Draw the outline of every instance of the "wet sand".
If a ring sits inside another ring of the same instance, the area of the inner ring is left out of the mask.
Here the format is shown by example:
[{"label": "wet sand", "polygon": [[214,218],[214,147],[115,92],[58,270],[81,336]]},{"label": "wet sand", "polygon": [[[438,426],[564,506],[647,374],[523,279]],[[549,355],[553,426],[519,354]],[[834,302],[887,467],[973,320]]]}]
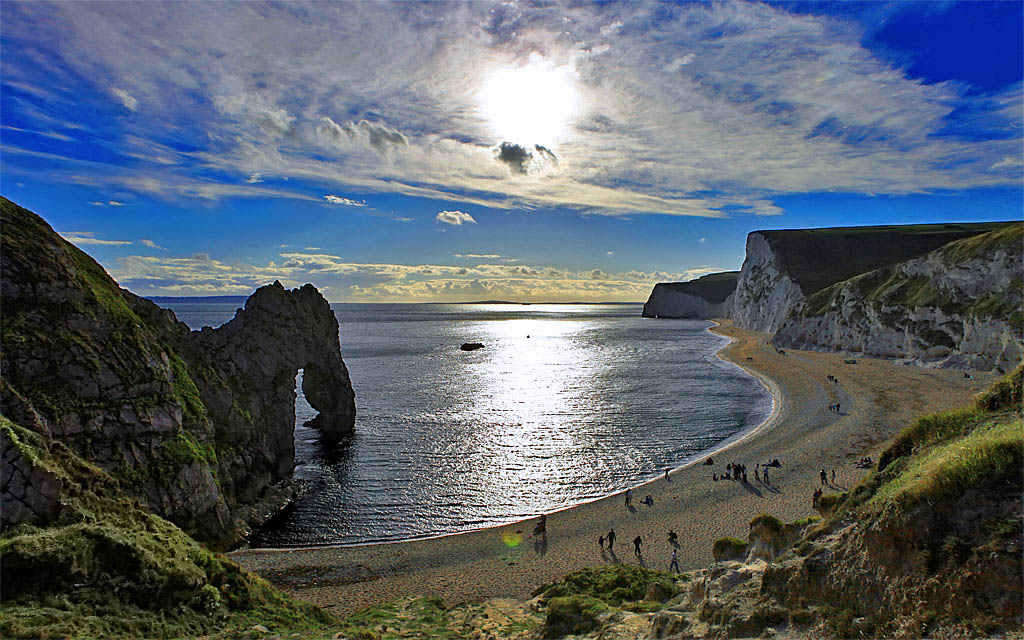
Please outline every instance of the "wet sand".
[{"label": "wet sand", "polygon": [[[718,354],[758,377],[773,392],[774,410],[768,421],[712,455],[715,465],[693,464],[673,471],[669,480],[659,479],[633,489],[633,509],[626,509],[622,493],[547,515],[547,545],[529,537],[536,520],[428,540],[346,547],[236,551],[229,556],[292,594],[341,616],[381,601],[408,595],[440,596],[449,604],[499,597],[527,599],[535,588],[578,568],[611,562],[642,563],[651,568],[667,570],[672,548],[666,539],[669,528],[679,533],[678,561],[683,571],[710,565],[712,543],[721,536],[747,537],[749,520],[766,511],[788,522],[812,515],[812,491],[820,486],[819,469],[836,470],[836,481],[825,493],[851,488],[866,472],[852,465],[866,454],[876,459],[885,442],[917,415],[962,405],[996,379],[993,374],[972,373],[973,379],[964,379],[962,371],[904,366],[890,360],[857,357],[857,364],[843,364],[848,355],[799,351],[780,354],[767,342],[768,335],[736,329],[726,320],[712,330],[734,340]],[[712,479],[712,473],[723,474],[729,461],[747,465],[749,483]],[[783,466],[769,469],[771,484],[754,480],[754,465],[778,458]],[[597,538],[614,528],[616,535],[614,553],[600,550]],[[642,560],[634,555],[632,541],[638,534],[644,540]],[[640,505],[641,497],[651,494],[653,506]],[[839,385],[826,380],[829,373],[839,378]],[[828,408],[839,401],[839,414]]]}]

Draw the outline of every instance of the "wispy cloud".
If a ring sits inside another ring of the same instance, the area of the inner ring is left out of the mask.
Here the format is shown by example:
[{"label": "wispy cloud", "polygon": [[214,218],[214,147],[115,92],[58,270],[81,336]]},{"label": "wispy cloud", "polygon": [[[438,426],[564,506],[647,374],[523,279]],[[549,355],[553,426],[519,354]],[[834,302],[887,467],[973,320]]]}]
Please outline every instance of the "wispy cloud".
[{"label": "wispy cloud", "polygon": [[332,204],[348,206],[361,207],[367,206],[365,201],[361,201],[335,195],[324,195],[323,198],[328,202]]},{"label": "wispy cloud", "polygon": [[453,254],[453,257],[465,259],[498,259],[502,257],[500,254],[480,254],[471,253],[467,254]]},{"label": "wispy cloud", "polygon": [[164,251],[167,251],[167,249],[157,244],[153,241],[149,239],[143,238],[138,241],[143,245],[147,247],[156,249]]},{"label": "wispy cloud", "polygon": [[131,95],[126,90],[115,87],[110,89],[111,94],[117,98],[125,108],[131,111],[136,111],[138,108],[138,100]]},{"label": "wispy cloud", "polygon": [[436,221],[451,225],[460,226],[464,223],[476,223],[476,221],[470,214],[460,211],[450,211],[447,210],[439,212],[436,216]]},{"label": "wispy cloud", "polygon": [[64,239],[76,245],[107,245],[111,246],[126,245],[132,245],[133,241],[113,240],[109,240],[98,238],[96,232],[58,232]]},{"label": "wispy cloud", "polygon": [[[605,5],[564,2],[495,6],[479,3],[447,5],[442,13],[423,3],[370,3],[290,5],[200,4],[185,13],[168,4],[123,4],[115,14],[97,3],[13,3],[5,9],[5,85],[25,88],[14,109],[41,128],[57,127],[56,104],[72,114],[91,86],[108,86],[103,101],[134,112],[132,118],[106,118],[90,142],[109,151],[93,162],[49,152],[50,177],[174,198],[277,197],[317,200],[325,190],[396,194],[511,210],[559,207],[605,215],[665,214],[719,217],[740,212],[763,216],[782,213],[773,199],[782,194],[827,190],[898,194],[1019,183],[1021,92],[1019,86],[983,97],[956,83],[927,84],[863,47],[862,26],[836,18],[791,13],[787,7],[748,2],[663,4],[642,2]],[[493,73],[528,62],[533,54],[569,68],[582,102],[578,115],[556,145],[501,140],[477,101],[477,91]],[[13,145],[5,164],[15,171],[29,152]],[[168,131],[167,121],[191,135],[185,146]],[[335,205],[366,206],[343,196],[322,196]],[[54,79],[53,87],[38,88],[40,73]],[[277,57],[269,58],[264,42],[273,42]]]}]

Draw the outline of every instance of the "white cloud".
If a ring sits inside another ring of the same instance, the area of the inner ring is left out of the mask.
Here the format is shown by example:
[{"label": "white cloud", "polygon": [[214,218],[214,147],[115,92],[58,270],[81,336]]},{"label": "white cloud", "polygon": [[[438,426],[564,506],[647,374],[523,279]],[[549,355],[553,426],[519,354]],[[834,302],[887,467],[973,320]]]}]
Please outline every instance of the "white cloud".
[{"label": "white cloud", "polygon": [[115,200],[111,200],[106,203],[110,206],[113,206],[117,207],[124,206],[124,203]]},{"label": "white cloud", "polygon": [[148,247],[165,251],[167,251],[167,249],[157,244],[153,241],[149,239],[143,238],[139,240],[141,244]]},{"label": "white cloud", "polygon": [[476,223],[476,221],[470,214],[459,211],[450,211],[446,210],[439,212],[436,216],[436,220],[450,225],[460,226],[464,223]]},{"label": "white cloud", "polygon": [[131,95],[126,90],[119,88],[110,88],[110,93],[117,98],[125,108],[131,111],[137,111],[138,107],[138,100]]},{"label": "white cloud", "polygon": [[265,265],[225,262],[203,253],[186,258],[132,256],[118,260],[119,267],[109,270],[119,283],[142,295],[183,295],[247,293],[264,283],[279,280],[291,288],[310,281],[323,291],[340,292],[329,297],[333,301],[464,301],[468,292],[492,292],[487,297],[520,300],[576,301],[645,300],[656,282],[689,280],[705,273],[722,270],[706,267],[678,273],[632,271],[621,273],[610,273],[596,268],[576,271],[540,265],[520,265],[485,263],[472,266],[416,265],[347,262],[335,255],[307,252],[280,253],[280,261],[268,261]]},{"label": "white cloud", "polygon": [[[4,59],[5,84],[29,87],[74,104],[58,85],[38,87],[40,77],[95,79],[97,68],[132,90],[109,90],[127,108],[147,107],[128,119],[104,142],[140,160],[129,175],[119,167],[50,154],[45,159],[58,166],[48,177],[175,198],[263,197],[312,198],[280,184],[286,179],[309,181],[335,192],[394,193],[454,203],[518,210],[565,207],[588,213],[722,216],[728,210],[769,216],[783,212],[772,202],[781,194],[826,190],[899,194],[1020,183],[1020,86],[980,98],[957,83],[928,84],[863,46],[862,28],[841,18],[790,13],[788,7],[749,2],[679,4],[667,13],[659,3],[637,2],[617,5],[523,3],[512,7],[465,3],[434,12],[414,3],[389,4],[386,12],[374,3],[312,4],[297,12],[287,5],[204,3],[185,13],[168,4],[123,4],[115,16],[95,3],[13,3],[5,13],[5,36],[12,46],[50,47],[43,56]],[[523,64],[538,51],[558,66],[569,65],[583,103],[579,116],[551,150],[559,159],[541,172],[511,173],[491,152],[501,141],[477,106],[475,92],[496,70]],[[202,148],[186,151],[168,142],[170,121],[196,133],[190,142]],[[1001,132],[990,139],[948,133],[968,112],[976,129]],[[18,113],[45,129],[58,126],[45,112],[26,106]],[[5,145],[5,169],[34,152]],[[262,175],[275,175],[274,187],[252,188]]]},{"label": "white cloud", "polygon": [[105,240],[96,237],[97,232],[57,232],[66,240],[77,245],[106,245],[110,246],[127,245],[134,244],[130,241],[114,240]]},{"label": "white cloud", "polygon": [[609,257],[611,257],[615,255],[615,252],[613,251],[607,251],[606,254]]},{"label": "white cloud", "polygon": [[360,201],[334,195],[324,195],[323,198],[330,203],[339,205],[359,207],[363,207],[367,206],[366,201]]},{"label": "white cloud", "polygon": [[310,247],[305,247],[305,249],[303,250],[310,251],[320,251],[320,249],[319,247],[315,247],[309,246]]},{"label": "white cloud", "polygon": [[497,259],[501,258],[501,254],[480,254],[471,253],[467,254],[453,254],[454,257],[466,259]]}]

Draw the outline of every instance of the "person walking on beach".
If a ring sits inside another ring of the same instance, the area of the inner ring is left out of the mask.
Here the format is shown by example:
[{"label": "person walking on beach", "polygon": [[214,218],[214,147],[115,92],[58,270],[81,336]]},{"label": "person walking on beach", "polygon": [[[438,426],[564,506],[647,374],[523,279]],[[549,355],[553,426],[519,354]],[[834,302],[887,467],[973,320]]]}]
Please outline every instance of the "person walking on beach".
[{"label": "person walking on beach", "polygon": [[759,465],[755,465],[755,480],[760,481],[760,476]]},{"label": "person walking on beach", "polygon": [[836,477],[836,473],[835,469],[832,469],[831,472],[831,483],[834,484],[835,484]]},{"label": "person walking on beach", "polygon": [[598,543],[599,541],[599,546],[603,552],[604,546],[605,538],[602,534],[599,538]]},{"label": "person walking on beach", "polygon": [[666,468],[664,477],[666,481],[669,481],[670,479],[669,474],[670,470],[667,468]]},{"label": "person walking on beach", "polygon": [[819,475],[820,477],[821,485],[826,485],[827,483],[827,475],[826,470],[822,468]]},{"label": "person walking on beach", "polygon": [[639,558],[643,557],[642,556],[642,549],[641,551],[642,540],[639,534],[633,541],[635,548],[634,554]]},{"label": "person walking on beach", "polygon": [[628,509],[631,505],[631,489],[627,489],[625,493],[625,505]]},{"label": "person walking on beach", "polygon": [[677,551],[673,547],[669,568],[670,572],[680,573],[677,556]]},{"label": "person walking on beach", "polygon": [[765,485],[770,484],[769,476],[767,467],[765,467],[762,474],[764,483],[767,484]]},{"label": "person walking on beach", "polygon": [[616,537],[614,530],[615,529],[611,529],[607,535],[608,549],[610,553],[613,549],[613,545]]}]

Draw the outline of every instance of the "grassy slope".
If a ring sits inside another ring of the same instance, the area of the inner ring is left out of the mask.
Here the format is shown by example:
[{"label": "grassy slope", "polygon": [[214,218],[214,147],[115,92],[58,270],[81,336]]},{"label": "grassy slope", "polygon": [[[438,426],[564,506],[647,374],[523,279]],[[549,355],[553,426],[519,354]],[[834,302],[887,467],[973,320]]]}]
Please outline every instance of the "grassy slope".
[{"label": "grassy slope", "polygon": [[58,476],[64,488],[62,510],[56,521],[44,529],[24,524],[4,531],[0,536],[3,582],[0,604],[0,635],[7,637],[195,637],[202,634],[229,635],[259,623],[275,630],[300,630],[304,636],[326,635],[334,620],[319,608],[291,600],[260,578],[200,545],[172,524],[138,506],[136,501],[128,499],[118,480],[80,458],[59,442],[50,441],[0,416],[0,427],[32,463]]},{"label": "grassy slope", "polygon": [[773,248],[783,267],[799,284],[804,294],[808,296],[831,285],[863,273],[908,260],[938,248],[952,241],[997,229],[1010,223],[965,223],[959,224],[909,225],[766,231],[760,232]]},{"label": "grassy slope", "polygon": [[[987,318],[1007,319],[1019,330],[1024,327],[1024,315],[1019,307],[1024,290],[1024,283],[1017,282],[1016,290],[989,294],[974,299],[954,301],[944,292],[935,287],[929,278],[905,276],[899,272],[897,264],[865,273],[821,290],[808,297],[806,304],[799,313],[800,319],[820,315],[838,306],[839,293],[846,287],[853,287],[860,295],[866,305],[876,308],[899,307],[910,309],[921,307],[936,307],[948,313]],[[1024,225],[1018,223],[1005,225],[996,230],[954,241],[937,250],[945,264],[954,265],[1008,248],[1019,247],[1024,243]]]}]

